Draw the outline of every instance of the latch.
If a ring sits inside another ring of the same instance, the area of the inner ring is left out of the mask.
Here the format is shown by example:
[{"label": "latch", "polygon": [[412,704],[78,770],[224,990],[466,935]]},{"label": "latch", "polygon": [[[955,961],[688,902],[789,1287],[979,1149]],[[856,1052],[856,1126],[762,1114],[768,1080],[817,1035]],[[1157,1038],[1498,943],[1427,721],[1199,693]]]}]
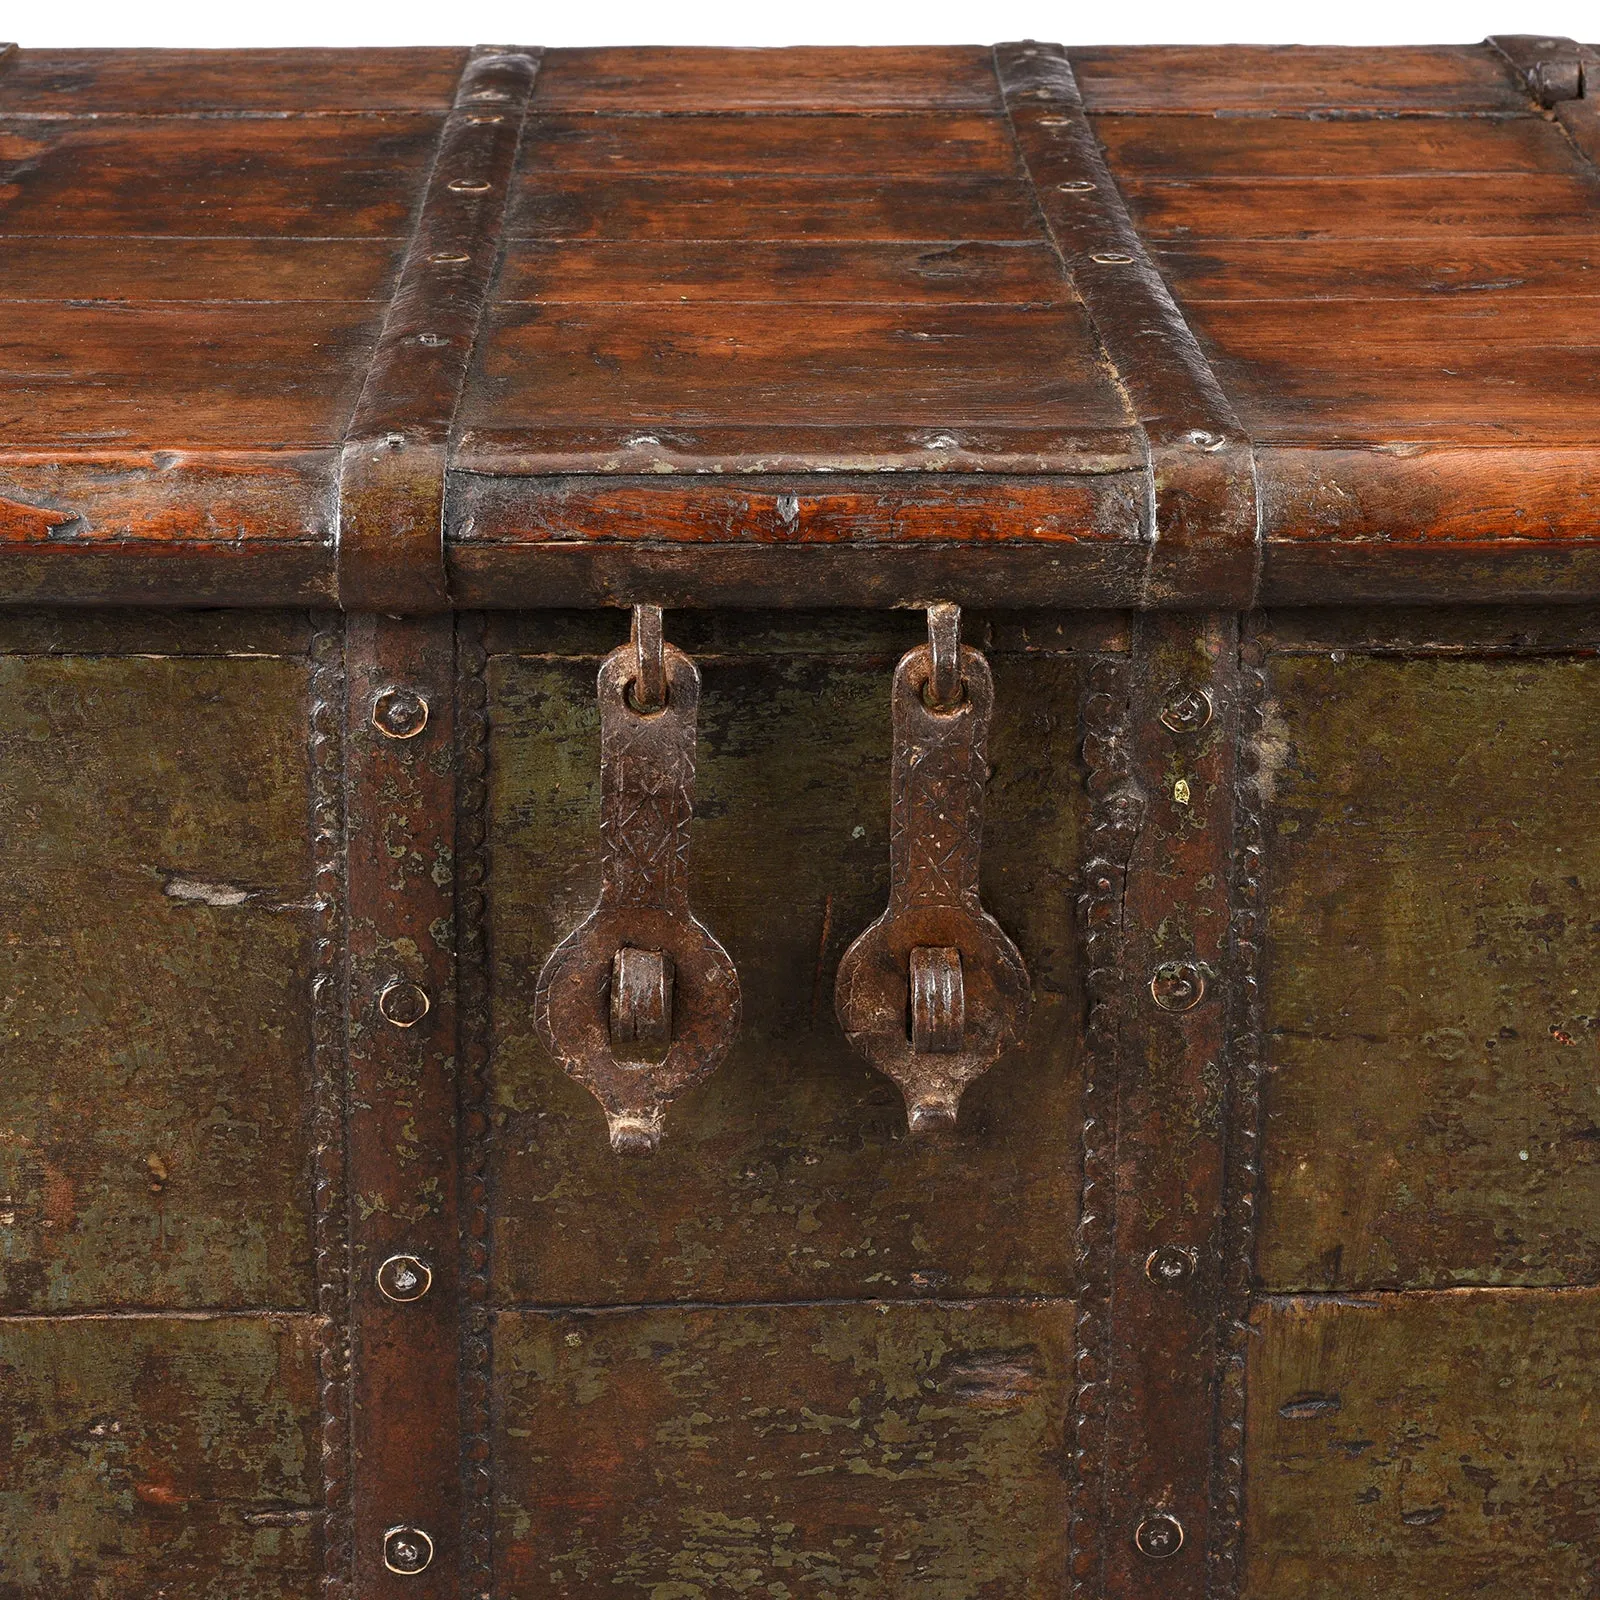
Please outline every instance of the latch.
[{"label": "latch", "polygon": [[939,603],[928,610],[929,643],[903,656],[892,685],[891,882],[888,910],[852,943],[840,966],[836,989],[836,1011],[852,1046],[903,1090],[912,1132],[954,1126],[960,1096],[1022,1033],[1030,1006],[1030,984],[1022,956],[979,900],[979,870],[988,732],[993,706],[992,678],[985,657],[960,642],[960,608]]}]

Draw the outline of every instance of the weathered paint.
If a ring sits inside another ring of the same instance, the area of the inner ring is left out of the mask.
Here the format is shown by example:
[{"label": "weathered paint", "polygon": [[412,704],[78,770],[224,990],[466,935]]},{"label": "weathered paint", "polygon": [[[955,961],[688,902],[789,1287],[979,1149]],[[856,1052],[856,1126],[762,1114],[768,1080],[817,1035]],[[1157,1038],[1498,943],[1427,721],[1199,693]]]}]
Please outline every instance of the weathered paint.
[{"label": "weathered paint", "polygon": [[1600,875],[1600,837],[1593,825],[1600,756],[1594,734],[1600,662],[1590,659],[1376,659],[1341,652],[1273,661],[1263,766],[1276,792],[1267,807],[1267,1136],[1260,1278],[1273,1290],[1592,1282],[1600,1272],[1600,1005],[1600,920],[1593,897]]},{"label": "weathered paint", "polygon": [[1251,1318],[1245,1597],[1253,1600],[1433,1600],[1442,1596],[1580,1600],[1600,1594],[1600,1483],[1595,1474],[1594,1423],[1600,1393],[1600,1290],[1463,1290],[1354,1298],[1282,1298],[1258,1304]]},{"label": "weathered paint", "polygon": [[532,1034],[533,981],[548,950],[591,906],[596,889],[597,745],[593,657],[497,656],[490,662],[490,890],[495,1009],[494,1266],[499,1301],[585,1304],[647,1300],[1070,1292],[1078,1178],[1081,1004],[1072,916],[1082,792],[1076,757],[1081,657],[997,648],[983,868],[984,901],[1021,949],[1034,980],[1034,1010],[1026,1042],[969,1090],[952,1139],[908,1141],[899,1092],[851,1054],[833,1015],[834,970],[847,942],[882,910],[888,886],[889,678],[903,642],[917,639],[915,618],[850,623],[831,644],[818,629],[804,649],[772,654],[750,647],[764,625],[717,625],[716,653],[704,654],[691,898],[737,962],[746,1013],[741,1037],[714,1077],[676,1102],[659,1153],[648,1162],[618,1163],[596,1106],[548,1058]]},{"label": "weathered paint", "polygon": [[1071,1304],[987,1302],[966,1305],[838,1304],[678,1310],[660,1307],[592,1313],[502,1313],[497,1320],[497,1595],[702,1600],[733,1595],[788,1600],[821,1594],[867,1600],[1029,1600],[1058,1591],[1065,1565],[1065,1476],[1063,1426],[1070,1383]]},{"label": "weathered paint", "polygon": [[[208,659],[218,642],[201,629],[196,657],[0,655],[0,1168],[0,1309],[32,1310],[107,1307],[311,1306],[314,1302],[307,1119],[312,915],[305,658]],[[126,628],[99,646],[136,651],[145,641]],[[184,643],[169,623],[164,643]]]},{"label": "weathered paint", "polygon": [[199,1317],[0,1318],[0,1600],[313,1600],[320,1590],[320,1476],[316,1416],[316,1319],[310,1316],[237,1314]]}]

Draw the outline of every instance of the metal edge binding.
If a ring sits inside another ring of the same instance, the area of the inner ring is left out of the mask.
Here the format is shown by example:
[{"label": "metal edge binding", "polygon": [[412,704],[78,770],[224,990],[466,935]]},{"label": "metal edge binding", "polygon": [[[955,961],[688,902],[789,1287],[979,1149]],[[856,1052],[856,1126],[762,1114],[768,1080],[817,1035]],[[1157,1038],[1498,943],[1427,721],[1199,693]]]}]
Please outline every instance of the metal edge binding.
[{"label": "metal edge binding", "polygon": [[479,46],[471,52],[442,128],[416,223],[340,454],[337,533],[338,602],[345,609],[421,615],[448,611],[452,605],[445,559],[444,502],[450,436],[500,255],[505,217],[522,134],[542,51]]},{"label": "metal edge binding", "polygon": [[1029,180],[1046,232],[1146,436],[1150,466],[1152,518],[1141,605],[1245,610],[1257,602],[1262,557],[1253,444],[1162,276],[1149,257],[1089,121],[1067,53],[1060,45],[1023,41],[994,46],[994,68],[1018,157]]}]

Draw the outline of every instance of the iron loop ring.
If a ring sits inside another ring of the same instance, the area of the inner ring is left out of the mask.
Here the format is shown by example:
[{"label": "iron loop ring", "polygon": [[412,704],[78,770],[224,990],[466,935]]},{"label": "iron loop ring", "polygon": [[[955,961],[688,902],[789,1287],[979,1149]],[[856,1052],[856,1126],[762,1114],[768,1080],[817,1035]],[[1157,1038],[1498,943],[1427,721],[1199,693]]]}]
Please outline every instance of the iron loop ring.
[{"label": "iron loop ring", "polygon": [[959,605],[940,601],[927,607],[927,615],[931,669],[926,692],[927,702],[932,709],[942,711],[952,710],[959,703],[962,691],[960,661],[961,639],[961,611]]},{"label": "iron loop ring", "polygon": [[631,641],[635,656],[635,675],[631,697],[634,708],[645,713],[657,712],[665,707],[667,699],[667,676],[664,656],[663,611],[660,606],[635,605],[632,612]]}]

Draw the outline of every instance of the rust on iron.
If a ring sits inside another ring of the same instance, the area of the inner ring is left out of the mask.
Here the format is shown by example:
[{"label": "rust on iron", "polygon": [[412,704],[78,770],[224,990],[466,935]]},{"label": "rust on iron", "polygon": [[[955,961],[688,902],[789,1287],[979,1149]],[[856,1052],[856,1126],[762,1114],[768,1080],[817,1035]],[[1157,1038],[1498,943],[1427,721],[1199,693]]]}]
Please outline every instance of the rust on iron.
[{"label": "rust on iron", "polygon": [[[349,934],[348,1003],[351,1416],[354,1600],[382,1600],[400,1594],[459,1600],[459,1350],[454,903],[454,625],[451,617],[405,619],[356,615],[347,619],[346,828]],[[409,686],[430,707],[425,726],[412,737],[394,738],[374,712],[397,683]],[[397,1261],[427,1262],[427,1294],[401,1283]],[[393,1540],[400,1526],[419,1530],[419,1539]]]},{"label": "rust on iron", "polygon": [[1087,116],[1067,53],[1058,45],[1028,42],[996,45],[993,60],[1013,133],[1048,232],[1139,419],[1146,439],[1152,486],[1149,546],[1139,603],[1246,608],[1255,602],[1260,580],[1254,459],[1251,440],[1136,229]]},{"label": "rust on iron", "polygon": [[[891,880],[889,908],[846,950],[836,981],[836,1007],[841,1025],[854,1048],[902,1089],[913,1133],[954,1126],[962,1091],[1022,1036],[1029,1010],[1030,982],[1021,954],[979,901],[979,872],[988,729],[993,709],[993,680],[983,655],[960,644],[956,607],[930,607],[930,643],[908,652],[897,665],[892,687]],[[944,710],[933,699],[936,666],[959,662]]]},{"label": "rust on iron", "polygon": [[[1122,710],[1108,737],[1090,725],[1090,762],[1110,776],[1108,832],[1118,839],[1110,861],[1090,864],[1094,943],[1107,940],[1090,988],[1106,987],[1113,1006],[1103,1027],[1092,1020],[1089,1043],[1096,1110],[1086,1121],[1084,1218],[1094,1218],[1085,1276],[1101,1318],[1088,1329],[1082,1370],[1092,1375],[1079,1416],[1094,1486],[1075,1534],[1074,1573],[1082,1592],[1136,1600],[1205,1600],[1217,1358],[1225,1118],[1228,1099],[1217,1072],[1227,1041],[1236,728],[1238,724],[1237,620],[1231,616],[1174,614],[1139,618],[1129,661],[1117,669]],[[1175,704],[1210,708],[1202,726],[1162,714]]]},{"label": "rust on iron", "polygon": [[[481,47],[471,53],[443,129],[414,232],[342,451],[339,476],[338,599],[344,608],[422,615],[449,609],[452,603],[445,559],[444,499],[452,427],[491,283],[518,145],[539,62],[539,52]],[[492,117],[482,115],[486,102],[495,105]]]},{"label": "rust on iron", "polygon": [[[700,677],[692,660],[661,640],[659,611],[641,606],[630,641],[604,659],[597,682],[601,721],[601,888],[598,906],[549,956],[535,989],[535,1022],[542,1042],[570,1075],[590,1089],[606,1111],[612,1147],[620,1153],[649,1153],[659,1142],[664,1114],[671,1101],[714,1069],[737,1034],[741,1012],[740,989],[733,963],[716,939],[693,915],[687,894]],[[665,694],[658,710],[636,709],[635,690],[648,689],[639,664],[659,648]]]}]

